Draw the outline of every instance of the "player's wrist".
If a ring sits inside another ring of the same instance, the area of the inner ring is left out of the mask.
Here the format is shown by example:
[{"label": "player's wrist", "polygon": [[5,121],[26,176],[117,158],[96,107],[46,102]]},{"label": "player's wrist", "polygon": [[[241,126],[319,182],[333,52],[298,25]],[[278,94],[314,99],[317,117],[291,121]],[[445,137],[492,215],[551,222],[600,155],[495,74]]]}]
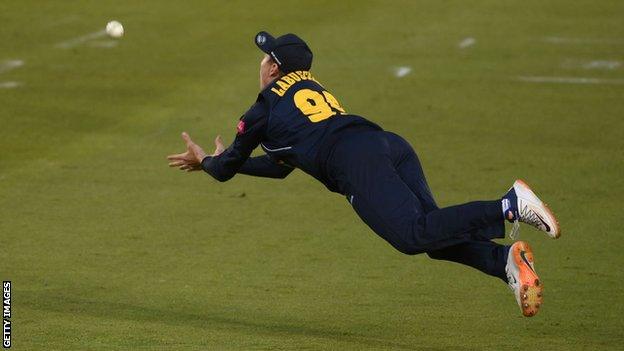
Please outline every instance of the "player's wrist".
[{"label": "player's wrist", "polygon": [[200,164],[208,155],[206,153],[201,153],[197,155],[196,154],[196,159]]}]

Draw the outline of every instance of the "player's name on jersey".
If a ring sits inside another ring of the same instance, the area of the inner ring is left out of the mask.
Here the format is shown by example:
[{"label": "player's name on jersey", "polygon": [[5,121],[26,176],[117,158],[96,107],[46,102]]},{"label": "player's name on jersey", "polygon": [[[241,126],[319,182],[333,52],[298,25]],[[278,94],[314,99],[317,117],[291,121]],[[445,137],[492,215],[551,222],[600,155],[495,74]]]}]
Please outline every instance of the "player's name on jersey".
[{"label": "player's name on jersey", "polygon": [[283,96],[290,87],[296,83],[303,80],[310,80],[314,81],[318,83],[314,77],[313,77],[309,71],[297,71],[286,74],[274,83],[275,86],[270,90],[279,96]]}]

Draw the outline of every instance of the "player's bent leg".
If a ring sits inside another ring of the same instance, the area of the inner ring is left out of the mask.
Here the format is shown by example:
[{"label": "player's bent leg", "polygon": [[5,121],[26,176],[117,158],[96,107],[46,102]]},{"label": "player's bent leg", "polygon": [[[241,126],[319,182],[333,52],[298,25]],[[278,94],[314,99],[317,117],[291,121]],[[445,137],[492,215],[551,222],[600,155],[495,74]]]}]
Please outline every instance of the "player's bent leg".
[{"label": "player's bent leg", "polygon": [[[385,132],[384,134],[390,148],[392,162],[399,176],[403,181],[418,198],[426,214],[439,209],[434,199],[425,177],[421,164],[416,153],[409,143],[399,135],[389,132]],[[474,221],[474,216],[468,213],[467,218],[477,224],[467,229],[472,232],[471,239],[488,241],[492,238],[504,237],[504,222],[499,215],[501,211],[500,200],[490,202],[489,208],[493,214],[494,221],[487,220],[485,221]],[[453,209],[461,211],[475,208],[475,203],[451,208],[438,213],[435,217],[443,213],[447,213]],[[429,219],[428,224],[435,220]],[[477,216],[481,216],[477,210]],[[465,212],[462,216],[466,216]],[[463,231],[465,229],[462,224]],[[450,222],[457,222],[453,220]]]},{"label": "player's bent leg", "polygon": [[437,250],[427,252],[428,256],[433,259],[454,262],[472,267],[484,273],[502,280],[507,284],[507,279],[505,270],[509,248],[491,241],[480,241],[472,240]]},{"label": "player's bent leg", "polygon": [[543,283],[539,278],[535,270],[534,265],[533,253],[528,243],[522,241],[518,241],[511,246],[507,260],[506,270],[508,283],[524,316],[530,317],[535,315],[539,310],[543,302]]},{"label": "player's bent leg", "polygon": [[[355,211],[370,228],[401,252],[410,255],[438,250],[461,243],[473,240],[476,232],[488,239],[504,236],[504,229],[499,201],[494,202],[498,210],[498,217],[488,212],[488,207],[493,205],[489,202],[476,202],[432,211],[425,214],[417,197],[412,193],[405,190],[405,185],[401,180],[390,177],[379,184],[368,186],[365,190],[353,189],[352,195],[348,197]],[[498,219],[499,227],[486,226],[490,223],[489,215]]]},{"label": "player's bent leg", "polygon": [[392,166],[384,160],[379,160],[366,171],[359,172],[359,179],[354,175],[348,187],[347,198],[358,215],[372,230],[399,251],[405,254],[412,255],[424,252],[432,246],[441,247],[452,245],[469,239],[469,234],[462,234],[454,236],[435,236],[427,237],[424,233],[424,224],[427,215],[424,211],[420,201],[400,178]]},{"label": "player's bent leg", "polygon": [[[399,251],[408,254],[415,254],[439,249],[472,239],[471,234],[477,230],[503,221],[500,200],[493,201],[475,202],[426,212],[422,203],[400,176],[395,167],[395,156],[392,149],[392,144],[385,133],[376,131],[358,134],[342,141],[335,147],[331,161],[330,175],[345,194],[358,214],[367,225]],[[499,237],[498,233],[489,233],[493,236],[487,238]]]},{"label": "player's bent leg", "polygon": [[[429,247],[445,247],[454,245],[469,240],[468,236],[460,236],[442,239],[437,239],[432,242],[423,242],[419,233],[424,232],[420,229],[414,229],[414,227],[420,226],[417,222],[416,216],[408,210],[402,211],[400,207],[397,211],[387,211],[388,207],[374,201],[370,201],[364,196],[359,196],[357,193],[351,197],[352,201],[351,203],[355,211],[362,220],[378,235],[400,252],[404,254],[411,255],[419,254],[427,251]],[[418,201],[412,193],[414,204]],[[393,217],[397,212],[401,218]],[[405,209],[413,207],[408,205],[404,207]],[[400,201],[396,204],[407,204]]]}]

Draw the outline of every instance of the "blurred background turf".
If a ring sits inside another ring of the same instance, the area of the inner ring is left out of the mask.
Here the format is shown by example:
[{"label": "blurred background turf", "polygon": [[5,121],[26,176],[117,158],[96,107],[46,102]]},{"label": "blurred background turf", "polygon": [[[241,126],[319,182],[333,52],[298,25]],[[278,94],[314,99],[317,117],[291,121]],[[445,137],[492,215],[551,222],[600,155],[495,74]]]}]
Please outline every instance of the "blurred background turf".
[{"label": "blurred background turf", "polygon": [[[13,349],[106,350],[110,349],[189,350],[413,350],[474,349],[611,350],[622,349],[623,249],[620,210],[624,186],[624,84],[624,4],[620,1],[242,1],[10,1],[0,1],[0,66],[8,60],[23,60],[24,66],[0,73],[0,82],[20,82],[17,88],[0,88],[0,278],[13,281]],[[264,29],[276,34],[295,32],[308,41],[315,54],[314,73],[351,113],[361,114],[408,139],[419,154],[439,205],[499,197],[517,176],[526,179],[558,214],[564,231],[561,240],[553,241],[526,227],[521,234],[535,249],[537,268],[546,284],[545,306],[536,318],[523,319],[509,289],[499,281],[458,265],[398,254],[364,225],[344,200],[298,170],[283,182],[239,176],[222,185],[201,174],[188,175],[167,168],[165,155],[184,150],[178,134],[184,129],[209,150],[216,133],[231,142],[238,117],[256,100],[260,54],[253,42],[254,33]],[[101,30],[111,18],[123,22],[127,35],[115,44],[103,37],[77,42],[72,40]],[[520,76],[598,78],[602,84],[527,83],[516,80]],[[413,68],[410,74],[398,79],[393,70],[402,66]],[[458,46],[465,38],[475,38],[475,44],[462,49]],[[610,61],[610,67],[591,65],[596,61]]]}]

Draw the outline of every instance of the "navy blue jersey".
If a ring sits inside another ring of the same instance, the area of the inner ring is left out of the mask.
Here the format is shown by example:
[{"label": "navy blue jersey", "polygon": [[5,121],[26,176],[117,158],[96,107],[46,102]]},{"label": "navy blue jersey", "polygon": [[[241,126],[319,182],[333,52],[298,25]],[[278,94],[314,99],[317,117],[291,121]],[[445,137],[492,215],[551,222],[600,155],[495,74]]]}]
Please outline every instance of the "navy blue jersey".
[{"label": "navy blue jersey", "polygon": [[[230,178],[236,173],[283,178],[294,168],[299,168],[324,183],[330,190],[335,191],[335,187],[327,177],[324,170],[324,165],[332,146],[339,138],[343,131],[358,129],[371,129],[382,130],[377,125],[359,116],[348,114],[335,97],[316,81],[308,71],[295,71],[278,79],[261,91],[255,104],[242,116],[238,126],[238,134],[233,144],[222,154],[216,157],[207,157],[202,163],[203,168],[215,178],[222,181]],[[250,154],[259,144],[267,155],[263,157],[248,158]]]},{"label": "navy blue jersey", "polygon": [[328,141],[329,135],[349,125],[360,124],[374,125],[361,117],[347,114],[336,98],[315,80],[308,71],[297,71],[288,74],[275,82],[265,89],[260,94],[268,104],[270,111],[267,124],[266,139],[262,141],[261,146],[266,153],[275,159],[298,168],[323,181],[322,174],[319,163],[323,161],[318,153],[324,151],[324,143]]}]

